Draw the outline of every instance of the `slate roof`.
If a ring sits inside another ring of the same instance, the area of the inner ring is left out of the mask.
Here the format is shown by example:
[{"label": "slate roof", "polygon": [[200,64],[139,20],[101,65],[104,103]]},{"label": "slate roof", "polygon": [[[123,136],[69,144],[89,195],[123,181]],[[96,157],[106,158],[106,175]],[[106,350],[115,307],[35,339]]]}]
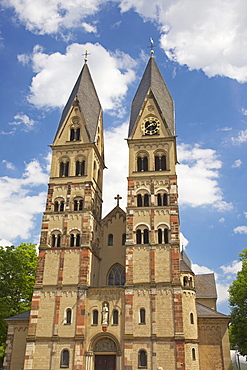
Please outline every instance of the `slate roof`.
[{"label": "slate roof", "polygon": [[98,125],[100,114],[102,110],[101,106],[90,72],[87,64],[85,63],[78,78],[76,82],[69,98],[63,110],[61,117],[55,137],[56,138],[63,124],[76,97],[78,98],[79,107],[85,119],[86,123],[87,130],[91,141],[93,142],[95,140],[96,132]]},{"label": "slate roof", "polygon": [[201,304],[197,302],[196,304],[197,314],[198,318],[222,318],[229,319],[230,321],[230,317],[212,309]]},{"label": "slate roof", "polygon": [[180,271],[184,272],[188,272],[193,273],[192,269],[191,268],[191,262],[189,258],[185,252],[186,251],[182,251],[181,253],[180,266]]},{"label": "slate roof", "polygon": [[156,63],[154,57],[150,57],[149,61],[132,103],[131,110],[129,129],[129,137],[133,130],[144,102],[146,96],[149,92],[151,90],[159,106],[162,115],[165,120],[170,131],[172,136],[175,135],[174,108],[174,106],[172,98],[165,83]]},{"label": "slate roof", "polygon": [[26,311],[16,315],[9,318],[4,319],[8,321],[23,320],[29,320],[30,314],[30,310],[29,310],[27,311]]},{"label": "slate roof", "polygon": [[214,275],[213,273],[208,273],[210,274],[205,274],[195,275],[195,281],[196,297],[199,298],[210,298],[217,299],[217,293]]}]

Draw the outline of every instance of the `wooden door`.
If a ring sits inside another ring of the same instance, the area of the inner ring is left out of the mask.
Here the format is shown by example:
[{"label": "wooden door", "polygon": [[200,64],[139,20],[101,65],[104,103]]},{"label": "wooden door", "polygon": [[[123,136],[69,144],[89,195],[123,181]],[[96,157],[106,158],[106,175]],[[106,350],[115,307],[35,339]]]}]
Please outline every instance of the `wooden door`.
[{"label": "wooden door", "polygon": [[95,355],[95,365],[94,369],[97,370],[116,370],[116,356],[114,355]]}]

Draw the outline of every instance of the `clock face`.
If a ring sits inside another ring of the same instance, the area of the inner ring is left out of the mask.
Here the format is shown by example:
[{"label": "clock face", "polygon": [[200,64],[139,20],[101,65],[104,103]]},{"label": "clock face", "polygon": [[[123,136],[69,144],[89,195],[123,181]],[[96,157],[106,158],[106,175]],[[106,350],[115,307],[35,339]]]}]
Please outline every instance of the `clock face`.
[{"label": "clock face", "polygon": [[160,123],[158,119],[154,117],[149,117],[145,119],[144,119],[141,126],[143,134],[146,135],[153,135],[159,133]]}]

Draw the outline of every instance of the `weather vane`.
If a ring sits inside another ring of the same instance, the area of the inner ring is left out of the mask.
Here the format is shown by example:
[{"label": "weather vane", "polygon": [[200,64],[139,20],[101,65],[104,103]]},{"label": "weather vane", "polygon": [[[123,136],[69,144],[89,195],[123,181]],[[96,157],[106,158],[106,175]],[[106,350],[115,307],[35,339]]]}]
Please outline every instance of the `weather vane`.
[{"label": "weather vane", "polygon": [[84,54],[82,54],[84,57],[85,64],[88,60],[88,55],[90,55],[90,53],[88,53],[88,49],[86,47],[86,50]]},{"label": "weather vane", "polygon": [[150,53],[152,57],[154,53],[154,52],[153,48],[157,46],[153,44],[155,43],[154,42],[152,38],[150,36],[150,44],[149,49],[150,47]]}]

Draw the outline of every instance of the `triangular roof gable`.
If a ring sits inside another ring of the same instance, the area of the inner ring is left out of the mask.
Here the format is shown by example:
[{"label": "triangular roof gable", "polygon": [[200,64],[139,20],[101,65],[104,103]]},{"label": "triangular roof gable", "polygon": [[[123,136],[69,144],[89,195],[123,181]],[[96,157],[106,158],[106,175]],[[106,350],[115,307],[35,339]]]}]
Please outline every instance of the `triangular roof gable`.
[{"label": "triangular roof gable", "polygon": [[91,141],[92,143],[95,139],[100,116],[102,110],[100,102],[92,79],[89,69],[86,63],[85,63],[77,80],[71,93],[66,105],[63,110],[56,134],[55,135],[55,140],[66,119],[67,116],[75,100],[77,100],[77,102],[85,120],[86,126]]},{"label": "triangular roof gable", "polygon": [[156,101],[162,115],[167,124],[169,130],[172,136],[176,135],[175,134],[174,110],[174,106],[172,98],[165,83],[163,78],[153,57],[151,57],[148,63],[138,88],[132,103],[131,110],[129,129],[129,138],[132,133],[137,121],[140,111],[142,110],[145,99],[149,92],[151,91]]},{"label": "triangular roof gable", "polygon": [[102,223],[106,223],[118,213],[120,213],[125,219],[126,217],[126,213],[118,206],[114,207],[102,220]]}]

